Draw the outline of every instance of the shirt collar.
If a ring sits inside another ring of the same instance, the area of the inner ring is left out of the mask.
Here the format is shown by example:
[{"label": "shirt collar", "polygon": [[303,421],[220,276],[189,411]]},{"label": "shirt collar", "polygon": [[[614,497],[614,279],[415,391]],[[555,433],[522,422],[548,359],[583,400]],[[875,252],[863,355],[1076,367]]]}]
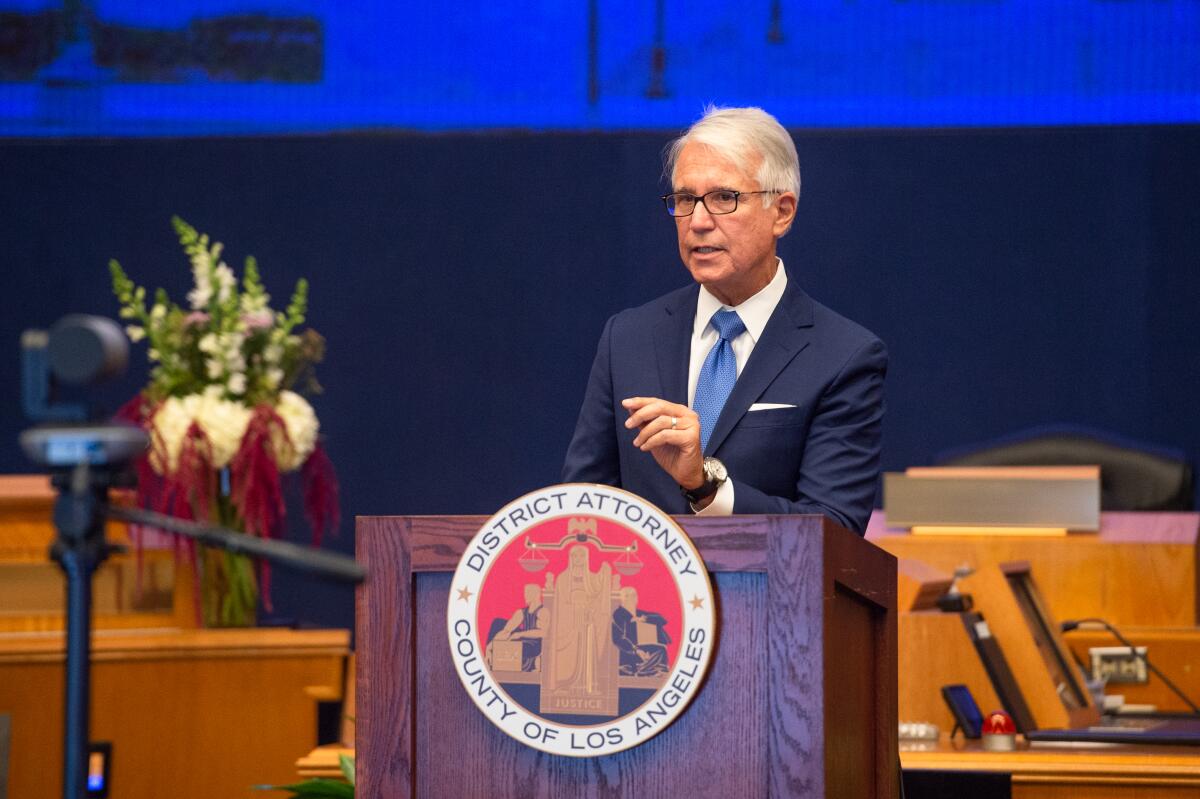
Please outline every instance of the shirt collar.
[{"label": "shirt collar", "polygon": [[773,279],[760,291],[737,306],[725,306],[702,285],[698,294],[697,308],[694,323],[693,335],[698,338],[708,325],[714,313],[721,309],[736,310],[755,344],[759,340],[771,316],[783,295],[787,284],[786,272],[782,260],[777,258],[777,268]]}]

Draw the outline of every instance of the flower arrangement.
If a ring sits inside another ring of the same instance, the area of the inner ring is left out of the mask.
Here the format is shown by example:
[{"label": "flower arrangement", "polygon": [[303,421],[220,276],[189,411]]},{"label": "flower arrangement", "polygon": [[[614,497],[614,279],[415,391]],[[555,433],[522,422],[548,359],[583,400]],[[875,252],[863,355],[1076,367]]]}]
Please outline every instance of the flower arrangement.
[{"label": "flower arrangement", "polygon": [[[312,328],[299,332],[307,309],[308,283],[300,278],[285,312],[272,310],[254,258],[246,257],[240,289],[234,272],[222,259],[222,246],[175,216],[172,223],[190,260],[194,286],[187,296],[188,309],[173,303],[160,288],[148,308],[145,288],[135,285],[115,259],[109,263],[113,286],[131,342],[147,341],[151,368],[149,384],[117,414],[148,429],[152,445],[139,465],[139,504],[181,517],[217,523],[255,535],[278,536],[285,514],[280,474],[301,470],[306,514],[318,543],[323,530],[338,526],[337,483],[332,466],[318,439],[319,423],[312,407],[294,388],[320,391],[312,369],[324,356],[324,341]],[[201,606],[207,624],[244,624],[252,622],[259,590],[254,573],[245,557],[206,550],[200,559]],[[263,586],[266,590],[270,571],[261,564]]]}]

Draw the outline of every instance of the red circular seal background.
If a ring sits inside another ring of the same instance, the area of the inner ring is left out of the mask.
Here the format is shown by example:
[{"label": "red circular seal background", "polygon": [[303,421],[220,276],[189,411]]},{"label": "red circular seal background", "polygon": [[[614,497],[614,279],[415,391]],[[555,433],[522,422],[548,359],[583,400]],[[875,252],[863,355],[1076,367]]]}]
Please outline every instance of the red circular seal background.
[{"label": "red circular seal background", "polygon": [[[476,626],[481,650],[486,647],[486,636],[493,618],[509,618],[524,605],[524,585],[531,583],[544,587],[545,575],[549,573],[557,575],[566,570],[571,543],[559,551],[540,549],[535,551],[548,561],[540,571],[528,571],[519,563],[526,550],[525,541],[556,544],[566,535],[571,518],[595,519],[597,536],[608,545],[627,546],[636,540],[639,547],[632,557],[644,565],[635,575],[625,575],[614,569],[614,574],[621,574],[621,587],[634,587],[638,593],[638,605],[661,614],[668,619],[667,631],[672,641],[666,645],[669,668],[674,666],[682,637],[683,602],[669,568],[656,549],[622,525],[599,516],[577,513],[540,522],[513,539],[498,553],[483,580],[479,599]],[[589,550],[590,568],[594,571],[604,562],[613,563],[625,557],[620,552],[599,552],[593,544],[581,544]]]}]

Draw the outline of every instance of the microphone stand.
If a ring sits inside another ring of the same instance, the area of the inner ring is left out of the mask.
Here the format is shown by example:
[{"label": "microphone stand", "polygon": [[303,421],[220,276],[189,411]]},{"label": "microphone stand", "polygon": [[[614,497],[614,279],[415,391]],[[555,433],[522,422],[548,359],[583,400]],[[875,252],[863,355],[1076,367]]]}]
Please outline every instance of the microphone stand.
[{"label": "microphone stand", "polygon": [[[40,448],[44,460],[58,467],[50,479],[58,492],[52,517],[58,534],[50,554],[64,572],[67,584],[64,747],[63,762],[63,799],[85,799],[87,788],[87,756],[90,698],[90,654],[92,577],[96,569],[112,552],[124,549],[104,540],[105,517],[161,528],[232,552],[250,554],[323,577],[356,583],[365,579],[365,569],[349,557],[284,542],[259,538],[218,527],[181,520],[145,510],[113,507],[107,504],[108,488],[124,483],[121,472],[125,459],[118,457],[108,462],[104,445],[82,447],[64,429],[40,429],[32,441],[21,440],[30,451]],[[65,457],[75,460],[65,465]]]}]

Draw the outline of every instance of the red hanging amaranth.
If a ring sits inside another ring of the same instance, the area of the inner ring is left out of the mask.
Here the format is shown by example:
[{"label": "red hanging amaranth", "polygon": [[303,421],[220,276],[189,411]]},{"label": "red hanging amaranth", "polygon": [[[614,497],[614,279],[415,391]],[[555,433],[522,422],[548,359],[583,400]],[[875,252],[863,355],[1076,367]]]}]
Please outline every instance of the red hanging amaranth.
[{"label": "red hanging amaranth", "polygon": [[285,512],[279,469],[274,455],[273,440],[279,440],[290,444],[283,421],[269,405],[259,405],[254,411],[237,452],[230,464],[231,497],[241,516],[247,534],[275,537]]},{"label": "red hanging amaranth", "polygon": [[[162,405],[152,405],[144,393],[139,393],[116,412],[115,418],[138,424],[150,435],[150,449],[137,458],[134,464],[137,476],[136,502],[140,507],[187,520],[208,520],[216,488],[216,475],[212,468],[211,444],[197,423],[190,426],[182,441],[176,468],[171,472],[165,443],[152,421]],[[195,541],[173,534],[173,548],[177,559],[181,559],[193,573],[197,573]],[[140,595],[143,570],[143,538],[141,525],[130,525],[136,558],[137,590]],[[199,625],[201,603],[199,581],[193,580],[194,607]],[[152,459],[160,464],[166,474],[159,474],[154,468]]]},{"label": "red hanging amaranth", "polygon": [[339,486],[333,465],[322,445],[319,441],[302,466],[303,491],[305,514],[313,532],[314,543],[319,545],[326,529],[336,533],[340,523],[339,498]]}]

